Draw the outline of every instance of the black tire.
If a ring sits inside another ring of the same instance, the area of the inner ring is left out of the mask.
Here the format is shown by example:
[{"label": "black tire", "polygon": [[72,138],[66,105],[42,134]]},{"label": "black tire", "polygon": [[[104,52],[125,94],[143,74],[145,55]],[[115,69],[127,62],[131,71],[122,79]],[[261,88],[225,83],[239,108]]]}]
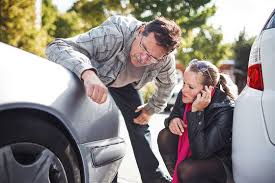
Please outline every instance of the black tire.
[{"label": "black tire", "polygon": [[[46,115],[46,116],[36,111],[30,111],[26,112],[18,110],[20,111],[12,111],[0,112],[0,149],[8,146],[12,147],[13,144],[28,143],[32,144],[36,144],[43,147],[47,150],[51,151],[60,161],[65,170],[66,176],[69,183],[81,183],[80,169],[77,154],[74,149],[72,144],[61,129],[56,126],[56,121],[49,121],[50,117]],[[49,181],[52,182],[57,182],[55,181]]]}]

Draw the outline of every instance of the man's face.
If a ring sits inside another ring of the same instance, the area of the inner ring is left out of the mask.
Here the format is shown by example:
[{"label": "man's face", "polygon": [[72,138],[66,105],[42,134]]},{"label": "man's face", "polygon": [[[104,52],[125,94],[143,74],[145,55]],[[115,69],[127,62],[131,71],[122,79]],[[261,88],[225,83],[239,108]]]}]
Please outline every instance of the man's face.
[{"label": "man's face", "polygon": [[131,52],[130,50],[130,55],[131,61],[134,66],[139,67],[157,63],[165,60],[167,55],[167,50],[164,48],[158,45],[153,33],[149,33],[147,37],[143,36],[140,32],[136,38],[132,45]]}]

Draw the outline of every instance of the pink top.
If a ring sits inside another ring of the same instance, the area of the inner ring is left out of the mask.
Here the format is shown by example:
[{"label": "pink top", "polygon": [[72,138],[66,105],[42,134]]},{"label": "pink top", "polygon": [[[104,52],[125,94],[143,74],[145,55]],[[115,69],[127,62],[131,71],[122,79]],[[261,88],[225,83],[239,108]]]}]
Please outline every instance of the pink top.
[{"label": "pink top", "polygon": [[[176,164],[174,170],[173,178],[172,183],[179,183],[177,172],[177,170],[176,172],[179,163],[185,159],[191,156],[192,154],[190,147],[188,135],[188,131],[187,128],[188,127],[184,128],[184,133],[179,137],[178,148],[178,156]],[[193,104],[186,104],[184,113],[183,118],[184,123],[187,124],[187,120],[186,113],[190,111],[191,111],[192,105]]]},{"label": "pink top", "polygon": [[[184,128],[184,133],[179,137],[178,148],[178,155],[176,164],[174,170],[173,178],[172,183],[179,183],[177,172],[176,169],[177,171],[178,164],[187,158],[189,158],[192,154],[190,147],[189,139],[188,136],[188,132],[187,128],[188,127]],[[189,104],[186,104],[183,117],[183,121],[187,126],[187,112],[191,111],[192,107],[192,103],[187,103]],[[215,91],[214,89],[211,93],[211,96],[212,98],[215,92]]]}]

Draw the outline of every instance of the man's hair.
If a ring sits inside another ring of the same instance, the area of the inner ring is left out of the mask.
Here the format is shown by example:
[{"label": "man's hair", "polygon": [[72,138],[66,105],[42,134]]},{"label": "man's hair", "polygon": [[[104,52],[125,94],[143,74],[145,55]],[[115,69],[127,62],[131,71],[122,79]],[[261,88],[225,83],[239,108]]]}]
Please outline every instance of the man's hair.
[{"label": "man's hair", "polygon": [[155,38],[158,44],[166,49],[167,49],[168,52],[170,52],[179,47],[181,38],[181,30],[180,28],[174,21],[166,19],[167,18],[161,17],[157,17],[152,21],[147,23],[145,26],[143,33],[144,36],[146,36],[150,33],[152,32],[155,34]]}]

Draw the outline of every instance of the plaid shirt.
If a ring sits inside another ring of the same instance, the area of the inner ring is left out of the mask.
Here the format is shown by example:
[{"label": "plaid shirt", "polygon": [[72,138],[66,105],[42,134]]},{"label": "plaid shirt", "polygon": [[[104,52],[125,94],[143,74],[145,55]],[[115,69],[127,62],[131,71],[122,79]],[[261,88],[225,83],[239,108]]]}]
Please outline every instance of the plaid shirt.
[{"label": "plaid shirt", "polygon": [[[132,43],[137,35],[137,30],[143,23],[133,18],[120,16],[112,16],[99,26],[94,28],[87,32],[70,38],[64,39],[58,38],[47,47],[46,52],[48,59],[61,65],[73,72],[80,78],[83,71],[90,69],[94,69],[102,82],[108,87],[117,77],[120,71],[125,68],[126,64],[130,59],[129,55]],[[172,52],[165,62],[150,65],[145,67],[145,71],[140,81],[132,83],[135,88],[139,89],[149,82],[155,80],[156,87],[158,88],[144,108],[151,114],[159,112],[166,106],[166,102],[170,97],[173,88],[174,88],[176,80],[175,63],[175,57]]]}]

